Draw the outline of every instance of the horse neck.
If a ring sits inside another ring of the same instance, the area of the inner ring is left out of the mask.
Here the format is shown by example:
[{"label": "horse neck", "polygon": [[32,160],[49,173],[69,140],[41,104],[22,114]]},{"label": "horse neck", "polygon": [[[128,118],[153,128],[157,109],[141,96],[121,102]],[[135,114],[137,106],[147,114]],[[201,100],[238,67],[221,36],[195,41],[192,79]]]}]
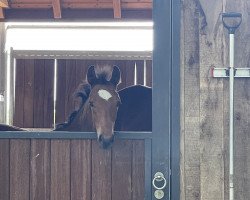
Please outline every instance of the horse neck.
[{"label": "horse neck", "polygon": [[94,131],[92,117],[91,110],[89,105],[88,100],[87,100],[82,108],[80,108],[80,109],[72,123],[66,128],[69,131]]}]

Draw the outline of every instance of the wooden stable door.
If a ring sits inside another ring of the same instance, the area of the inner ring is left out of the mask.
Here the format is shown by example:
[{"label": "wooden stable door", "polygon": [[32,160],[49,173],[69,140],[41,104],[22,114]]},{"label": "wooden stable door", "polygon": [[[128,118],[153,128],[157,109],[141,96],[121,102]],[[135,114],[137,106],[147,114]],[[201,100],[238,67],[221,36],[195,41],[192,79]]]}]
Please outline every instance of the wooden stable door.
[{"label": "wooden stable door", "polygon": [[[93,133],[76,133],[68,134],[61,132],[56,133],[46,132],[20,133],[0,133],[0,199],[23,200],[31,199],[38,200],[151,200],[159,199],[168,200],[179,200],[179,56],[179,40],[180,2],[173,0],[155,0],[153,13],[154,27],[154,43],[153,62],[147,61],[145,66],[144,61],[111,61],[122,67],[123,81],[121,87],[129,86],[134,80],[130,73],[134,74],[132,66],[136,63],[138,72],[152,67],[152,73],[147,73],[146,83],[150,86],[153,79],[153,118],[152,122],[153,128],[152,133],[119,133],[112,149],[106,150],[101,149],[97,143]],[[21,127],[52,128],[54,121],[61,122],[65,120],[72,110],[78,106],[78,101],[72,101],[72,95],[75,88],[86,72],[86,67],[94,61],[72,60],[58,60],[57,67],[57,84],[56,103],[53,90],[55,81],[53,60],[16,60],[16,83],[14,124]],[[136,73],[138,83],[142,83],[141,73]],[[148,74],[153,74],[152,78]]]}]

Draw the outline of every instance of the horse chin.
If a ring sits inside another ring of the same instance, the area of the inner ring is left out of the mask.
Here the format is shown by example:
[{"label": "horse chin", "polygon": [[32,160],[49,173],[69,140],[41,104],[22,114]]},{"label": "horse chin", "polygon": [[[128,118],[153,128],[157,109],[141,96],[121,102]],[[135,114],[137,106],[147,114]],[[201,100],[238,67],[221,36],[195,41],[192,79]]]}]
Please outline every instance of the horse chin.
[{"label": "horse chin", "polygon": [[107,149],[111,148],[114,141],[114,136],[112,135],[111,137],[107,138],[106,138],[102,135],[100,135],[98,139],[98,141],[100,144],[100,145],[103,149]]}]

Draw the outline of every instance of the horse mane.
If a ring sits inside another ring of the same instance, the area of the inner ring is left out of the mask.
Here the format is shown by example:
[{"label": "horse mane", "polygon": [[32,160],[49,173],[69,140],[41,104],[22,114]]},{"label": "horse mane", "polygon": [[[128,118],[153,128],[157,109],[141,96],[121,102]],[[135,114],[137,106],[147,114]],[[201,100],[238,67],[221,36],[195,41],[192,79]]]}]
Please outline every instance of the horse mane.
[{"label": "horse mane", "polygon": [[57,130],[61,128],[65,128],[72,124],[77,115],[83,107],[85,104],[89,96],[91,88],[89,84],[85,81],[79,85],[74,94],[75,99],[76,98],[80,97],[81,99],[81,103],[78,109],[72,112],[68,118],[68,120],[66,122],[57,124],[55,130]]}]

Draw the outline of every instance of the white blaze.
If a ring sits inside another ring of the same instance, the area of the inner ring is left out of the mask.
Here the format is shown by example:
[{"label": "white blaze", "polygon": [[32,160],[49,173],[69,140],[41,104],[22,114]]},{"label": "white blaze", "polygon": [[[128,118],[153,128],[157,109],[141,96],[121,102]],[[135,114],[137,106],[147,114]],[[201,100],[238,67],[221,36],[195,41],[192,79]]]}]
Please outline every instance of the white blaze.
[{"label": "white blaze", "polygon": [[103,99],[107,101],[113,96],[106,90],[101,89],[101,90],[98,91],[98,95]]}]

